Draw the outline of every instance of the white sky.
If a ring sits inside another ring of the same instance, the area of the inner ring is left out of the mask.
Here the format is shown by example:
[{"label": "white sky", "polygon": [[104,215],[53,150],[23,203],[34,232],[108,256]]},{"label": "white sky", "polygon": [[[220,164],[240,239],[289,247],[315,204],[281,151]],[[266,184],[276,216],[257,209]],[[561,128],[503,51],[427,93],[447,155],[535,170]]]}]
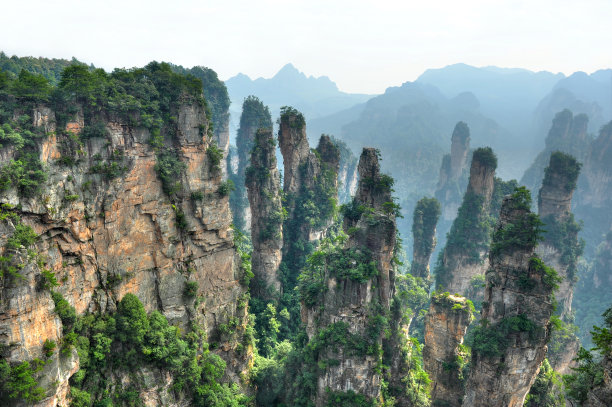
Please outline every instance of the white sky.
[{"label": "white sky", "polygon": [[570,73],[580,70],[590,72],[612,66],[612,0],[426,0],[422,1],[352,0],[199,0],[96,1],[76,0],[0,0],[0,49],[10,55],[67,58],[74,56],[83,61],[105,68],[141,66],[152,60],[163,60],[186,66],[203,65],[212,68],[225,80],[241,71],[252,78],[273,76],[288,61],[308,75],[327,75],[346,92],[381,93],[386,88],[414,79],[426,69],[461,62],[477,66],[491,65]]}]

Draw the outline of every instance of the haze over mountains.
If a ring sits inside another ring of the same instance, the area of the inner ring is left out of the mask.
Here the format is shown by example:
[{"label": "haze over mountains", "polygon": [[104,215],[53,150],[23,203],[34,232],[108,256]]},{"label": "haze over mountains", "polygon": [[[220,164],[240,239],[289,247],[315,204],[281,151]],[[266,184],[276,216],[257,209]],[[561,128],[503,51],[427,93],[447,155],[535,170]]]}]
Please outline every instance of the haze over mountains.
[{"label": "haze over mountains", "polygon": [[[240,113],[241,101],[250,94],[256,95],[270,107],[273,117],[277,117],[280,106],[291,105],[303,112],[306,118],[309,136],[313,140],[322,133],[328,133],[344,140],[354,149],[360,148],[365,140],[384,149],[388,144],[396,154],[404,151],[401,146],[417,142],[425,142],[440,155],[449,148],[448,140],[455,123],[460,120],[466,121],[472,131],[473,146],[488,145],[501,152],[513,153],[506,157],[501,155],[499,173],[504,177],[519,178],[541,148],[554,115],[566,107],[576,114],[586,113],[590,118],[588,131],[594,134],[612,115],[612,70],[608,69],[589,74],[577,72],[567,77],[563,73],[535,72],[519,68],[475,67],[464,64],[456,64],[426,71],[413,82],[407,82],[400,86],[388,88],[383,95],[375,96],[341,92],[330,78],[307,76],[292,65],[287,63],[273,78],[251,80],[247,75],[240,74],[225,81],[232,103],[230,110],[234,125]],[[423,169],[437,171],[439,165],[435,164],[431,169]]]},{"label": "haze over mountains", "polygon": [[244,74],[239,74],[225,81],[232,104],[230,108],[231,119],[230,128],[234,130],[231,135],[233,140],[237,128],[243,101],[248,95],[254,95],[260,98],[270,109],[273,117],[278,117],[280,108],[286,105],[293,106],[302,112],[308,120],[328,115],[366,101],[372,97],[372,95],[346,93],[340,91],[335,83],[325,76],[319,77],[307,76],[289,63],[280,69],[276,75],[268,79],[260,78],[253,80]]}]

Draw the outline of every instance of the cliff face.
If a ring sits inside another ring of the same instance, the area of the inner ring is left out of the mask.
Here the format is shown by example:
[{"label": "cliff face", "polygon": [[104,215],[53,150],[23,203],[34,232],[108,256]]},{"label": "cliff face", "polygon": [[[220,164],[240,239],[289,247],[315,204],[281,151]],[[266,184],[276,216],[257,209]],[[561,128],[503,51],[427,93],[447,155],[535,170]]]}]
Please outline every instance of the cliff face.
[{"label": "cliff face", "polygon": [[350,202],[357,189],[358,181],[358,173],[357,169],[358,161],[348,146],[341,140],[332,137],[332,141],[336,144],[340,152],[340,160],[338,174],[338,200],[340,204],[344,204]]},{"label": "cliff face", "polygon": [[462,192],[465,188],[467,183],[468,167],[468,159],[470,135],[468,126],[463,122],[458,122],[455,127],[451,139],[451,154],[444,156],[436,189],[435,196],[440,202],[442,207],[442,219],[447,222],[452,222],[455,218],[462,199]]},{"label": "cliff face", "polygon": [[440,294],[432,296],[430,308],[425,321],[425,346],[423,350],[423,361],[425,370],[429,373],[432,383],[431,398],[434,405],[438,404],[457,407],[461,406],[464,390],[464,379],[462,369],[467,362],[467,355],[462,346],[465,333],[473,318],[472,315],[473,307],[469,301],[463,297],[458,297],[451,295]]},{"label": "cliff face", "polygon": [[412,228],[413,234],[413,258],[411,266],[411,274],[416,277],[420,277],[428,280],[430,276],[429,273],[430,268],[429,265],[431,256],[436,245],[436,225],[440,215],[440,203],[434,198],[422,198],[416,205],[413,216],[413,224]]},{"label": "cliff face", "polygon": [[254,295],[264,298],[269,298],[280,290],[280,282],[278,278],[278,270],[281,260],[283,211],[280,193],[280,182],[275,151],[276,143],[271,129],[260,129],[256,135],[250,161],[251,165],[246,172],[246,183],[252,216],[251,235],[253,250],[251,257],[252,270],[258,283],[254,285]]},{"label": "cliff face", "polygon": [[[186,99],[175,108],[176,124],[172,136],[163,132],[166,153],[176,157],[176,166],[182,169],[177,175],[171,200],[164,184],[156,172],[166,155],[158,156],[151,144],[152,133],[146,128],[133,126],[112,114],[98,113],[98,120],[106,137],[80,138],[86,126],[80,110],[62,128],[57,124],[55,111],[41,106],[32,111],[33,126],[45,134],[38,142],[39,159],[46,167],[48,177],[40,186],[41,195],[25,196],[12,186],[1,193],[0,201],[12,205],[24,224],[31,226],[39,237],[34,247],[41,260],[30,259],[18,273],[25,278],[2,280],[0,311],[0,340],[10,345],[9,362],[40,357],[44,339],[61,342],[62,324],[55,311],[49,290],[40,289],[41,273],[44,269],[54,274],[59,284],[55,289],[75,308],[77,314],[114,312],[120,299],[127,293],[135,293],[148,312],[157,310],[185,331],[190,331],[192,321],[200,326],[210,339],[219,338],[218,327],[232,318],[237,321],[238,331],[246,326],[246,307],[236,305],[247,291],[240,283],[241,275],[230,229],[231,219],[227,198],[220,196],[221,170],[213,164],[207,151],[211,141],[206,135],[208,124],[203,106]],[[57,391],[39,405],[66,404],[67,380],[78,369],[79,359],[74,350],[70,358],[49,364],[48,381],[57,384]],[[249,362],[251,353],[236,354],[237,341],[222,341],[217,352],[228,361],[227,377],[236,381]],[[10,146],[2,148],[2,161],[7,164],[15,152]],[[194,296],[201,300],[185,297],[187,282],[196,283]],[[1,243],[5,243],[15,225],[7,224]],[[76,142],[78,150],[68,148]]]},{"label": "cliff face", "polygon": [[236,142],[238,160],[238,164],[236,172],[233,177],[236,189],[231,200],[231,206],[234,217],[234,223],[239,229],[247,231],[251,228],[251,210],[245,188],[245,173],[250,164],[251,149],[253,148],[256,135],[259,128],[272,130],[272,122],[269,110],[259,99],[253,96],[249,96],[244,100],[242,110],[240,121],[240,126],[237,133]]},{"label": "cliff face", "polygon": [[582,245],[578,240],[577,235],[580,227],[574,222],[571,212],[571,203],[580,169],[580,165],[573,157],[556,151],[550,158],[550,163],[545,172],[545,176],[540,190],[538,203],[539,215],[545,224],[547,231],[544,235],[544,239],[537,248],[537,252],[544,262],[554,268],[563,280],[555,295],[563,318],[567,317],[570,313],[576,274],[578,256],[582,253]]},{"label": "cliff face", "polygon": [[338,175],[340,152],[329,136],[322,135],[315,150],[309,148],[303,115],[294,109],[288,108],[281,112],[280,126],[278,140],[284,163],[283,186],[287,216],[284,225],[283,261],[287,267],[288,279],[288,289],[292,291],[295,286],[299,272],[304,265],[306,258],[314,248],[315,243],[322,238],[333,221],[333,217],[337,203]]},{"label": "cliff face", "polygon": [[[300,285],[302,296],[302,319],[306,327],[310,342],[309,346],[317,346],[317,363],[325,368],[319,369],[315,399],[316,406],[325,406],[330,396],[353,391],[371,401],[379,399],[381,392],[380,352],[382,345],[385,316],[390,310],[390,301],[394,291],[394,268],[392,260],[394,254],[396,234],[395,213],[386,209],[385,203],[392,202],[390,178],[380,174],[377,151],[365,148],[358,165],[360,177],[359,186],[352,208],[356,210],[345,214],[344,229],[350,235],[346,241],[336,241],[334,246],[325,245],[322,249],[322,263],[314,263],[302,273]],[[314,286],[319,287],[315,293],[309,288]]]},{"label": "cliff face", "polygon": [[436,287],[438,291],[445,291],[465,295],[471,285],[473,279],[484,274],[488,267],[487,252],[488,248],[490,227],[488,223],[489,210],[494,190],[495,171],[497,164],[497,159],[490,148],[481,148],[474,151],[472,159],[468,187],[457,216],[449,233],[447,242],[436,267]]},{"label": "cliff face", "polygon": [[553,309],[553,291],[558,281],[554,271],[545,266],[535,254],[539,231],[539,221],[536,215],[530,213],[531,200],[528,191],[523,188],[504,199],[491,246],[490,258],[490,268],[486,275],[485,297],[481,314],[481,325],[474,330],[472,349],[472,364],[467,382],[464,406],[522,406],[526,395],[534,381],[546,353],[546,346],[550,333],[550,319]]},{"label": "cliff face", "polygon": [[588,122],[588,116],[584,114],[578,114],[574,116],[570,110],[565,109],[555,115],[545,141],[545,149],[536,158],[534,162],[526,171],[521,180],[521,184],[525,186],[532,191],[539,190],[544,176],[544,171],[547,165],[551,152],[558,151],[574,156],[580,161],[584,160],[589,149],[589,145],[593,139],[587,134]]}]

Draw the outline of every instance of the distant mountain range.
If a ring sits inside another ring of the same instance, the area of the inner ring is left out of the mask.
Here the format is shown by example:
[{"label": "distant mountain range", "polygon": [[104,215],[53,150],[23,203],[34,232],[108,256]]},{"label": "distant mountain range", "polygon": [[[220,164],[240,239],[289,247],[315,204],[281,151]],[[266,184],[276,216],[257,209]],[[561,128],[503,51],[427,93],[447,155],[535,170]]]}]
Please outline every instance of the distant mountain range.
[{"label": "distant mountain range", "polygon": [[277,118],[281,107],[286,105],[294,107],[303,113],[308,120],[332,114],[368,100],[373,95],[357,94],[351,94],[340,91],[335,83],[325,76],[320,77],[306,76],[291,64],[287,64],[279,70],[276,75],[268,79],[260,78],[253,80],[246,75],[239,74],[225,81],[232,104],[230,108],[231,120],[230,129],[237,129],[240,117],[243,100],[250,95],[255,95],[270,108],[273,118]]}]

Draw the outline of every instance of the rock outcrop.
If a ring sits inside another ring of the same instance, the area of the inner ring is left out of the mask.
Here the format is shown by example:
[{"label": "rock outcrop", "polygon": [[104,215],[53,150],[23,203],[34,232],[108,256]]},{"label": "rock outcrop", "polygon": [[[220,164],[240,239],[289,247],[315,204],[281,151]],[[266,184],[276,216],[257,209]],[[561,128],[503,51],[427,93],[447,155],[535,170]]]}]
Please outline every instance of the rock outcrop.
[{"label": "rock outcrop", "polygon": [[457,216],[449,233],[446,245],[438,260],[435,271],[436,275],[436,290],[465,295],[470,287],[474,278],[484,274],[488,267],[487,253],[490,237],[490,226],[488,222],[489,211],[495,184],[495,171],[497,164],[497,159],[491,148],[480,148],[474,151],[471,163],[469,183]]},{"label": "rock outcrop", "polygon": [[589,390],[586,401],[582,405],[585,407],[607,407],[612,405],[612,355],[609,354],[605,356],[602,362],[603,368],[603,377],[601,382],[595,387]]},{"label": "rock outcrop", "polygon": [[428,280],[430,277],[429,273],[430,269],[429,265],[431,256],[436,246],[436,225],[440,216],[440,203],[434,198],[422,198],[417,204],[414,211],[412,228],[413,236],[413,258],[410,271],[413,276],[422,278]]},{"label": "rock outcrop", "polygon": [[250,166],[246,172],[246,183],[252,216],[251,229],[251,237],[253,248],[251,262],[256,284],[253,284],[253,290],[252,294],[262,298],[270,299],[280,291],[280,283],[278,273],[282,255],[282,223],[284,218],[280,192],[280,180],[275,152],[276,142],[271,129],[259,129],[256,134],[253,147],[251,151]]},{"label": "rock outcrop", "polygon": [[[11,252],[14,260],[24,256],[16,272],[20,277],[2,279],[0,310],[0,341],[10,347],[7,360],[13,362],[41,357],[43,342],[47,339],[60,343],[63,337],[61,320],[54,311],[54,301],[43,280],[52,274],[59,284],[55,289],[79,315],[90,313],[113,313],[119,300],[127,293],[135,294],[148,312],[157,310],[187,333],[196,325],[213,341],[219,339],[218,354],[227,360],[226,380],[238,381],[250,362],[251,352],[247,349],[240,353],[235,351],[238,340],[221,340],[218,331],[220,325],[232,320],[240,333],[248,322],[244,300],[247,288],[241,284],[241,270],[233,241],[228,199],[219,193],[223,173],[206,152],[212,141],[208,135],[205,107],[183,94],[172,108],[174,124],[165,123],[161,133],[136,125],[139,119],[127,121],[112,112],[98,111],[95,118],[101,135],[82,136],[91,127],[80,110],[65,124],[49,107],[39,106],[31,112],[34,130],[41,135],[36,141],[37,158],[43,164],[47,175],[38,177],[39,186],[35,192],[26,194],[19,184],[5,185],[0,193],[0,202],[11,205],[18,222],[5,219],[0,240],[5,257]],[[56,390],[39,405],[67,405],[68,379],[78,368],[79,360],[75,350],[69,357],[46,365],[46,379]],[[20,224],[30,226],[39,237],[29,251],[8,249],[11,237],[23,229]],[[15,157],[14,148],[4,146],[0,155],[5,166]],[[162,137],[163,151],[155,149],[155,137]],[[174,171],[174,178],[162,178],[168,168]],[[193,297],[184,295],[189,282],[193,292]]]},{"label": "rock outcrop", "polygon": [[236,188],[231,200],[231,207],[234,218],[234,223],[239,229],[247,231],[251,229],[251,211],[245,187],[245,173],[250,163],[250,156],[254,143],[256,134],[259,129],[267,129],[272,130],[272,119],[268,108],[256,96],[249,96],[243,102],[239,128],[237,133],[236,142],[238,161],[237,171],[232,178]]},{"label": "rock outcrop", "polygon": [[445,293],[432,296],[431,303],[425,322],[425,346],[423,350],[423,359],[424,367],[432,381],[431,398],[433,405],[443,405],[451,407],[461,407],[464,391],[464,379],[462,370],[467,363],[468,354],[463,347],[463,340],[468,327],[472,320],[473,306],[470,301],[463,297],[459,297]]},{"label": "rock outcrop", "polygon": [[[312,346],[318,346],[317,361],[320,366],[326,366],[319,371],[314,405],[325,406],[329,398],[352,391],[372,402],[381,396],[381,374],[378,367],[381,362],[380,352],[382,345],[385,315],[390,309],[390,301],[394,291],[394,266],[392,260],[394,255],[396,239],[395,212],[388,210],[388,203],[392,202],[390,177],[381,174],[376,149],[364,148],[358,165],[360,177],[358,191],[352,204],[344,219],[344,230],[350,235],[346,241],[327,242],[321,249],[323,263],[312,264],[302,273],[300,289],[302,296],[302,317]],[[311,290],[316,286],[318,291]]]},{"label": "rock outcrop", "polygon": [[580,227],[574,220],[571,210],[571,203],[581,166],[574,157],[555,151],[550,158],[550,163],[545,172],[545,176],[539,194],[538,205],[539,215],[545,225],[546,232],[543,240],[537,248],[538,255],[549,265],[554,268],[563,280],[555,296],[559,304],[560,313],[563,318],[568,317],[571,311],[574,284],[577,278],[577,264],[578,258],[582,253],[582,244],[577,237]]},{"label": "rock outcrop", "polygon": [[520,188],[512,195],[504,198],[497,227],[494,233],[489,257],[490,268],[486,274],[486,285],[480,325],[473,334],[472,361],[463,405],[473,407],[485,406],[490,407],[515,407],[522,406],[526,395],[535,379],[539,368],[546,355],[546,347],[550,334],[550,319],[554,307],[552,294],[558,281],[556,273],[545,265],[535,254],[540,225],[537,215],[530,212],[531,200],[529,193],[525,188]]},{"label": "rock outcrop", "polygon": [[578,114],[574,116],[570,110],[566,109],[555,115],[551,126],[545,141],[545,148],[536,158],[533,163],[526,171],[521,180],[521,184],[526,186],[531,191],[538,191],[544,178],[544,171],[548,164],[550,154],[555,151],[559,151],[576,157],[579,161],[583,161],[586,157],[592,139],[587,132],[589,117],[584,114]]},{"label": "rock outcrop", "polygon": [[278,140],[284,163],[283,186],[287,216],[283,229],[283,262],[287,266],[289,287],[283,287],[293,291],[300,270],[305,265],[305,260],[316,244],[325,234],[332,222],[337,203],[338,174],[340,155],[338,148],[326,134],[321,136],[317,148],[312,151],[309,147],[303,115],[293,108],[285,108],[281,113]]},{"label": "rock outcrop", "polygon": [[461,203],[463,192],[467,184],[468,172],[468,159],[470,135],[469,127],[463,122],[458,122],[455,127],[451,139],[451,153],[444,156],[440,170],[439,180],[436,189],[435,196],[440,202],[442,209],[442,220],[451,223],[457,215],[457,211]]},{"label": "rock outcrop", "polygon": [[[577,279],[577,268],[578,258],[583,252],[583,243],[577,238],[581,227],[574,219],[571,209],[571,203],[581,166],[574,157],[560,152],[553,152],[550,157],[550,163],[546,169],[539,195],[538,203],[539,215],[544,223],[545,232],[544,238],[535,251],[546,264],[555,269],[562,280],[555,294],[555,298],[558,302],[557,311],[564,324],[571,324],[573,316],[572,311],[572,302],[575,283]],[[578,338],[573,334],[561,334],[554,331],[550,342],[555,343],[548,355],[548,359],[554,370],[564,374],[570,373],[569,367],[577,353],[580,346]]]},{"label": "rock outcrop", "polygon": [[340,204],[344,204],[350,202],[357,189],[358,181],[358,170],[357,172],[358,159],[353,154],[349,147],[341,140],[332,137],[332,141],[337,145],[340,151],[340,161],[338,175],[338,200]]}]

